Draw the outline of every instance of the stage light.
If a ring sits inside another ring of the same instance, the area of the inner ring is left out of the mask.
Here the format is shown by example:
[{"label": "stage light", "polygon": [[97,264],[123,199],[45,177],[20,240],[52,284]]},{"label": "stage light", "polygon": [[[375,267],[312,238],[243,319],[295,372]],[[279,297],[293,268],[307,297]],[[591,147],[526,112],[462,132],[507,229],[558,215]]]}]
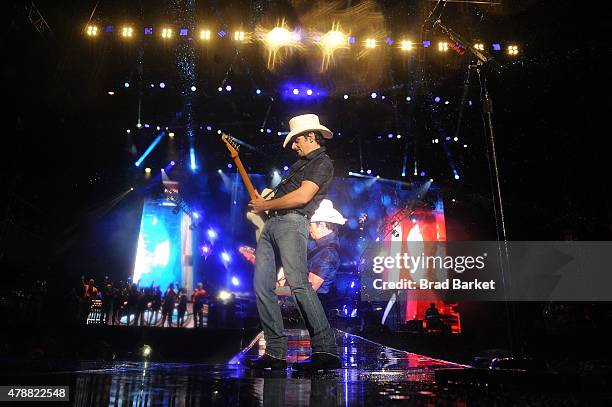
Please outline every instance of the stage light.
[{"label": "stage light", "polygon": [[299,89],[295,88],[293,90],[293,94],[296,95],[300,94],[299,93]]},{"label": "stage light", "polygon": [[152,352],[152,348],[148,345],[145,344],[141,349],[141,354],[143,358],[149,358]]},{"label": "stage light", "polygon": [[196,171],[197,167],[195,157],[195,151],[194,147],[190,147],[190,167],[192,171]]},{"label": "stage light", "polygon": [[423,177],[427,174],[423,171],[421,171],[420,174],[421,177]]},{"label": "stage light", "polygon": [[346,101],[347,100],[349,99],[349,95],[348,94],[344,94],[343,97]]},{"label": "stage light", "polygon": [[265,38],[267,45],[272,48],[278,48],[284,46],[290,45],[292,38],[291,34],[286,28],[282,27],[276,27],[268,32]]},{"label": "stage light", "polygon": [[140,129],[141,127],[142,129],[142,125],[139,121],[136,126],[136,127]]},{"label": "stage light", "polygon": [[365,172],[369,175],[373,172],[371,171],[373,170],[369,169]]},{"label": "stage light", "polygon": [[463,147],[466,148],[469,146],[466,144],[464,144]]},{"label": "stage light", "polygon": [[393,134],[389,133],[388,136],[389,140],[390,139],[394,137]]},{"label": "stage light", "polygon": [[224,250],[221,254],[221,259],[225,262],[227,263],[231,261],[231,256],[225,251]]},{"label": "stage light", "polygon": [[375,48],[376,46],[376,40],[372,38],[367,38],[365,41],[365,47],[371,49]]},{"label": "stage light", "polygon": [[457,181],[460,177],[458,174],[455,174],[454,177]]},{"label": "stage light", "polygon": [[508,54],[513,56],[518,55],[519,51],[518,50],[518,46],[514,45],[509,45],[507,48],[507,52]]},{"label": "stage light", "polygon": [[150,174],[152,170],[150,169],[152,168],[147,167],[146,169],[145,167],[145,173],[149,174],[149,172]]},{"label": "stage light", "polygon": [[220,174],[222,174],[222,170],[220,169],[219,169],[216,171]]},{"label": "stage light", "polygon": [[272,130],[268,128],[266,129],[266,133],[270,134],[271,132],[272,134]]},{"label": "stage light", "polygon": [[131,37],[132,37],[133,33],[133,31],[132,27],[123,27],[122,32],[122,36],[126,38]]},{"label": "stage light", "polygon": [[341,47],[346,44],[347,44],[346,35],[340,31],[332,29],[325,34],[321,37],[320,42],[326,52],[330,54],[335,50]]},{"label": "stage light", "polygon": [[128,128],[126,131],[127,134],[130,134],[131,132],[130,128],[129,130]]},{"label": "stage light", "polygon": [[125,82],[124,85],[125,88],[129,88],[130,84],[127,82]]},{"label": "stage light", "polygon": [[161,130],[161,127],[160,126],[156,126],[156,130],[159,131]]},{"label": "stage light", "polygon": [[174,132],[169,132],[169,136],[170,138],[174,138],[175,134]]},{"label": "stage light", "polygon": [[160,82],[159,87],[163,89],[164,87],[165,89],[165,85],[166,86],[164,82]]},{"label": "stage light", "polygon": [[446,42],[439,42],[438,45],[438,51],[443,52],[444,52],[448,51],[449,47],[448,43]]},{"label": "stage light", "polygon": [[223,88],[222,87],[218,87],[218,91],[221,92],[223,91]]},{"label": "stage light", "polygon": [[200,39],[205,40],[210,40],[211,38],[211,31],[209,30],[201,30],[200,33]]},{"label": "stage light", "polygon": [[474,44],[474,49],[481,51],[485,51],[484,50],[485,47],[483,43],[478,43]]},{"label": "stage light", "polygon": [[310,95],[308,96],[312,95],[313,91],[310,89],[309,89],[306,91],[307,95]]},{"label": "stage light", "polygon": [[445,101],[444,104],[447,105],[449,104],[449,101]]},{"label": "stage light", "polygon": [[225,290],[220,290],[222,291],[219,291],[217,298],[222,301],[228,301],[231,297],[231,293]]},{"label": "stage light", "polygon": [[372,99],[376,99],[378,95],[377,94],[376,92],[372,92],[370,95],[370,96]]},{"label": "stage light", "polygon": [[412,99],[410,96],[407,96],[406,99],[406,101],[410,102]]},{"label": "stage light", "polygon": [[170,163],[171,166],[174,166],[176,164],[174,160],[173,159]]},{"label": "stage light", "polygon": [[91,37],[96,36],[97,36],[98,32],[98,27],[94,25],[90,25],[86,27],[86,34]]},{"label": "stage light", "polygon": [[402,51],[411,51],[413,47],[412,42],[407,40],[404,40],[400,42],[401,46],[402,47],[400,47]]},{"label": "stage light", "polygon": [[201,253],[204,255],[208,255],[211,251],[211,250],[210,246],[206,245],[202,245],[204,246],[201,246]]},{"label": "stage light", "polygon": [[228,92],[232,90],[232,89],[231,85],[227,85],[225,88],[227,92],[228,90]]},{"label": "stage light", "polygon": [[289,168],[286,164],[283,168],[284,171],[287,171]]},{"label": "stage light", "polygon": [[240,283],[238,278],[234,276],[231,280],[233,285],[235,286],[239,286],[240,284]]},{"label": "stage light", "polygon": [[498,43],[493,43],[492,46],[492,50],[495,51],[501,51],[501,45]]},{"label": "stage light", "polygon": [[458,137],[454,137],[453,139],[454,141],[458,141]]},{"label": "stage light", "polygon": [[108,91],[108,95],[113,96],[115,94],[114,91]]},{"label": "stage light", "polygon": [[435,102],[438,103],[442,100],[441,99],[439,96],[436,96],[434,99]]},{"label": "stage light", "polygon": [[207,131],[212,131],[212,126],[209,125],[206,127]]},{"label": "stage light", "polygon": [[207,230],[207,234],[210,239],[216,239],[218,235],[217,234],[215,230],[211,228]]},{"label": "stage light", "polygon": [[396,138],[397,136],[397,139],[401,139],[402,135],[401,137],[401,134],[397,134]]},{"label": "stage light", "polygon": [[439,139],[435,138],[437,139],[434,139],[434,143],[437,143],[435,144],[439,143]]},{"label": "stage light", "polygon": [[169,28],[163,28],[162,31],[162,38],[167,39],[168,39],[172,38],[173,34],[173,30]]},{"label": "stage light", "polygon": [[195,92],[197,90],[196,86],[191,86],[191,91]]},{"label": "stage light", "polygon": [[260,89],[256,89],[256,93],[257,95],[261,94],[261,90]]},{"label": "stage light", "polygon": [[245,39],[245,32],[241,31],[235,31],[234,34],[234,41],[241,42],[243,42]]}]

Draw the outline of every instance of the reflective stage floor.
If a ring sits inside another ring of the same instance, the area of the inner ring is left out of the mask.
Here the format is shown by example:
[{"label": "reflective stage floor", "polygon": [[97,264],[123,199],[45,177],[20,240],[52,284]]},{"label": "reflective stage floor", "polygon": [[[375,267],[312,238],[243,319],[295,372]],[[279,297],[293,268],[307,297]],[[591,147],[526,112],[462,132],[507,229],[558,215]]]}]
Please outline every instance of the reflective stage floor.
[{"label": "reflective stage floor", "polygon": [[[457,387],[446,388],[435,385],[435,373],[436,369],[465,369],[469,367],[391,348],[338,330],[338,347],[345,368],[332,372],[309,374],[298,374],[290,369],[281,372],[251,371],[243,367],[242,360],[260,354],[262,342],[256,338],[244,351],[232,357],[224,364],[142,362],[89,362],[39,363],[35,369],[23,366],[7,376],[6,365],[2,377],[3,384],[10,380],[15,384],[69,385],[71,405],[84,406],[96,405],[111,406],[163,406],[216,405],[223,406],[246,405],[283,406],[299,405],[326,406],[374,406],[390,404],[427,405],[523,405],[535,402],[539,405],[559,405],[558,400],[564,405],[576,405],[583,404],[567,395],[547,396],[518,394],[511,395]],[[306,356],[308,343],[297,330],[290,337],[289,363]]]}]

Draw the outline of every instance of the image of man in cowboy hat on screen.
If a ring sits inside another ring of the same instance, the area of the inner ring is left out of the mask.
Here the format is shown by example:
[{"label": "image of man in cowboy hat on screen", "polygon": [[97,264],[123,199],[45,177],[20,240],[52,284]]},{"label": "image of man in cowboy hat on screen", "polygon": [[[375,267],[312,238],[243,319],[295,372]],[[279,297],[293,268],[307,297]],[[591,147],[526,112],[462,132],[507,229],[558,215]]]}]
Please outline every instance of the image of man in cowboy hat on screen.
[{"label": "image of man in cowboy hat on screen", "polygon": [[294,117],[289,121],[290,131],[284,140],[283,147],[289,146],[300,156],[283,178],[273,200],[266,200],[259,197],[248,204],[254,212],[268,211],[269,218],[266,222],[257,245],[254,281],[257,307],[266,342],[266,353],[259,358],[247,362],[247,366],[254,369],[286,369],[287,340],[275,290],[276,286],[277,267],[275,253],[280,258],[288,285],[305,320],[311,340],[312,354],[306,361],[294,364],[292,369],[313,371],[341,368],[334,332],[330,326],[321,303],[308,279],[307,249],[310,219],[325,197],[333,175],[333,163],[325,151],[325,139],[332,139],[332,131],[320,124],[318,116],[311,113]]}]

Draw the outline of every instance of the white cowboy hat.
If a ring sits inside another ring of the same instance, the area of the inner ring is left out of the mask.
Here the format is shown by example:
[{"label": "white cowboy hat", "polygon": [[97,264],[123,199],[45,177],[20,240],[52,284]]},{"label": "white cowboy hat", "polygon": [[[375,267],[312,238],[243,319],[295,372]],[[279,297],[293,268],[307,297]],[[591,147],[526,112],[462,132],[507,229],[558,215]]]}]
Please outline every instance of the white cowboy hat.
[{"label": "white cowboy hat", "polygon": [[330,139],[333,137],[333,133],[326,127],[320,124],[318,116],[313,114],[306,114],[294,117],[289,120],[290,131],[284,140],[283,147],[287,146],[293,137],[308,131],[320,131],[325,139]]},{"label": "white cowboy hat", "polygon": [[333,223],[341,225],[345,224],[347,220],[342,216],[340,212],[333,208],[333,204],[331,200],[327,199],[323,199],[320,204],[319,208],[316,210],[311,219],[310,222],[320,222]]}]

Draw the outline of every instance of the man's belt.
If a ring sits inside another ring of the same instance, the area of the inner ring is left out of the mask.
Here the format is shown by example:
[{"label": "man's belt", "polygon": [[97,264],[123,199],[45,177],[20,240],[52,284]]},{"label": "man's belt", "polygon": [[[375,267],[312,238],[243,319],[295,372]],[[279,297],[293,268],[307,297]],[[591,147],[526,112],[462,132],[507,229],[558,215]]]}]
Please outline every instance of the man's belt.
[{"label": "man's belt", "polygon": [[282,210],[271,210],[268,212],[268,216],[273,217],[281,216],[289,214],[297,214],[304,217],[308,218],[309,217],[305,214],[294,209],[284,209]]}]

